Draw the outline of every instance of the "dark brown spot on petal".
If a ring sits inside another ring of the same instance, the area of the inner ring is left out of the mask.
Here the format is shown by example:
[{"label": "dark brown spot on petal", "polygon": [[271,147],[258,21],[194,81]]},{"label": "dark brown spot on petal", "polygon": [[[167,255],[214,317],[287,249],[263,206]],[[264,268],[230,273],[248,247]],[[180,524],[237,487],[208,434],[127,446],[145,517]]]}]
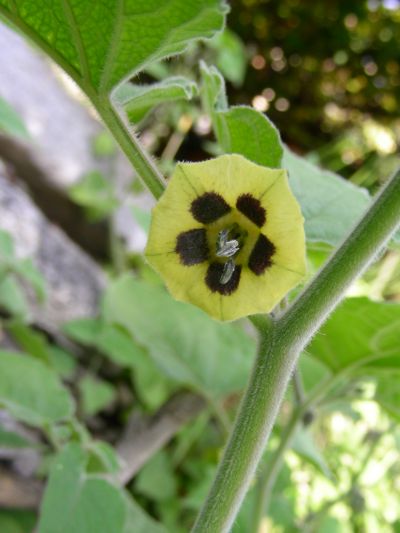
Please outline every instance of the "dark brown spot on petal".
[{"label": "dark brown spot on petal", "polygon": [[238,210],[259,227],[261,227],[265,224],[266,218],[266,212],[258,199],[254,197],[250,194],[242,194],[237,200],[236,206]]},{"label": "dark brown spot on petal", "polygon": [[187,266],[198,264],[208,259],[209,252],[205,228],[199,228],[180,233],[177,237],[177,241],[175,250],[180,256],[181,263]]},{"label": "dark brown spot on petal", "polygon": [[192,203],[190,210],[194,218],[199,222],[206,224],[214,222],[229,212],[231,209],[222,196],[214,192],[208,192],[196,198]]},{"label": "dark brown spot on petal", "polygon": [[205,280],[207,285],[212,292],[217,292],[224,296],[229,295],[236,291],[238,287],[240,279],[241,271],[241,266],[236,266],[236,267],[230,279],[226,284],[222,284],[220,280],[224,269],[224,264],[213,262],[208,268]]},{"label": "dark brown spot on petal", "polygon": [[249,268],[257,275],[263,274],[266,269],[272,265],[272,258],[276,250],[274,245],[264,234],[260,234],[254,247],[250,255],[248,263]]}]

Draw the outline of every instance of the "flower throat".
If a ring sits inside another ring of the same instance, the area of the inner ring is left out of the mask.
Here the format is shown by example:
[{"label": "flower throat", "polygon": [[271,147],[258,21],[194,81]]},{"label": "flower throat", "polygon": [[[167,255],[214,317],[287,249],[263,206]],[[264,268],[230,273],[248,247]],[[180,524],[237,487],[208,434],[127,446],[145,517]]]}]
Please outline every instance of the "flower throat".
[{"label": "flower throat", "polygon": [[245,237],[244,233],[240,231],[240,227],[235,223],[231,228],[226,228],[220,231],[219,230],[216,246],[216,257],[224,257],[228,258],[228,261],[224,263],[223,271],[220,277],[220,283],[224,285],[229,282],[233,275],[236,267],[234,258],[238,253]]}]

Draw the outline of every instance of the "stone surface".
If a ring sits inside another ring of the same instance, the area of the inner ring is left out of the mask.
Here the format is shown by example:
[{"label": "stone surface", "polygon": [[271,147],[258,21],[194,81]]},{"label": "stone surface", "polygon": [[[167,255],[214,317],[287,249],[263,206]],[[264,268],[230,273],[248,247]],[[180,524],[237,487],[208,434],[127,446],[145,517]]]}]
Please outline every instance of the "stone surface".
[{"label": "stone surface", "polygon": [[31,257],[35,264],[43,275],[47,283],[48,295],[46,303],[42,305],[32,301],[32,314],[35,322],[39,324],[43,322],[46,326],[51,325],[55,328],[61,323],[67,320],[96,314],[99,296],[105,284],[105,277],[100,267],[70,239],[58,228],[47,220],[21,187],[9,179],[4,168],[0,166],[0,228],[7,231],[12,235],[17,255],[21,257]]}]

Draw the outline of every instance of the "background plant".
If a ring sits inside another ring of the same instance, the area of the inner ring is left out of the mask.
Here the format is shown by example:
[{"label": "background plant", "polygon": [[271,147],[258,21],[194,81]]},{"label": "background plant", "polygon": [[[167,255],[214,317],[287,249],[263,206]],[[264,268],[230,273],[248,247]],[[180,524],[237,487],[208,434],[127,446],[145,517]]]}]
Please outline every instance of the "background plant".
[{"label": "background plant", "polygon": [[[0,435],[8,466],[14,471],[19,449],[33,449],[38,457],[35,474],[49,479],[41,506],[38,531],[137,531],[188,530],[204,500],[255,355],[255,339],[246,324],[219,325],[195,309],[172,301],[139,256],[128,254],[117,233],[117,210],[123,198],[138,191],[131,181],[121,184],[112,163],[107,177],[93,170],[69,191],[71,198],[84,208],[91,221],[109,219],[110,238],[108,255],[110,276],[98,314],[56,325],[42,322],[31,298],[44,298],[46,281],[30,260],[20,259],[8,232],[1,232],[1,301],[4,348],[1,353],[0,398],[7,418]],[[398,397],[398,253],[393,242],[392,249],[380,257],[306,349],[283,404],[279,421],[262,461],[259,478],[250,491],[233,531],[256,531],[267,522],[275,529],[321,531],[395,530],[397,521]],[[87,4],[64,3],[57,11],[43,9],[39,15],[34,4],[0,3],[3,16],[41,46],[82,88],[155,197],[161,195],[163,183],[159,170],[130,134],[128,122],[139,123],[143,139],[160,157],[160,168],[168,175],[174,159],[196,159],[223,152],[238,152],[268,167],[270,154],[278,145],[272,124],[256,109],[267,102],[277,123],[287,96],[277,81],[274,96],[269,92],[242,97],[245,66],[248,57],[257,76],[263,72],[259,58],[270,59],[227,31],[207,44],[193,44],[197,38],[212,37],[223,25],[223,11],[216,1],[187,3],[187,12],[177,0],[170,8],[168,23],[156,31],[157,42],[146,39],[141,15],[132,9],[117,19],[117,11],[92,11],[90,20],[97,20],[96,31],[87,24]],[[369,203],[369,193],[285,149],[283,165],[291,173],[291,184],[305,215],[311,276],[341,240]],[[339,170],[320,145],[297,133],[307,126],[290,113],[307,111],[307,106],[292,104],[287,125],[280,124],[284,139],[300,148],[319,148],[310,159],[319,158]],[[390,8],[370,6],[358,14],[338,6],[335,15],[345,29],[362,33],[362,24],[379,16],[386,28],[397,13]],[[148,445],[144,428],[177,412],[188,425],[170,424],[168,434],[141,461],[136,458]],[[2,530],[31,530],[36,520],[35,512],[15,511],[8,506],[1,514]],[[270,47],[271,68],[279,74],[278,61],[289,63],[293,51],[282,30]],[[4,130],[28,143],[27,130],[6,102],[2,103],[1,123]],[[96,156],[116,162],[114,141],[104,133],[94,139]],[[358,79],[335,44],[334,70],[328,71],[336,88],[345,68]],[[289,28],[299,15],[288,1],[286,10],[270,8]],[[261,7],[254,3],[244,11],[257,28],[266,24]],[[128,206],[143,229],[148,228],[148,212]],[[118,85],[121,80],[138,73],[144,67],[139,84]],[[150,28],[160,17],[160,7],[145,13]],[[190,48],[179,58],[165,62],[157,61],[183,50],[190,40]],[[216,63],[233,85],[228,85],[228,100],[223,77],[211,64]],[[228,107],[230,103],[253,102],[254,108]],[[360,136],[361,126],[351,127],[346,134]],[[113,444],[128,462],[120,465]],[[342,145],[331,145],[343,162]],[[244,10],[233,5],[232,21]],[[307,67],[296,78],[309,77]],[[351,85],[345,94],[353,104]],[[26,296],[26,284],[37,292]],[[197,68],[199,57],[208,61]],[[385,129],[394,144],[397,138]],[[369,183],[373,192],[376,178]]]}]

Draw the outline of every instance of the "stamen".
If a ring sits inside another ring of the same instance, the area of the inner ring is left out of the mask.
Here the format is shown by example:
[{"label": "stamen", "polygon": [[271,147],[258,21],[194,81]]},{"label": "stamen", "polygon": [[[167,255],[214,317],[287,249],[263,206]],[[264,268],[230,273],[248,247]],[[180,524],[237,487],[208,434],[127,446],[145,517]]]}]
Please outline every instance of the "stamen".
[{"label": "stamen", "polygon": [[218,237],[216,248],[217,248],[216,253],[217,257],[231,257],[235,255],[240,249],[239,243],[236,239],[228,240],[227,239],[229,233],[229,229],[224,229],[219,232]]},{"label": "stamen", "polygon": [[228,283],[231,279],[234,273],[236,266],[233,259],[231,257],[224,265],[222,275],[221,273],[220,279],[220,283],[224,285]]},{"label": "stamen", "polygon": [[240,248],[239,241],[235,239],[227,240],[229,233],[233,230],[232,229],[224,229],[219,232],[216,247],[216,255],[219,257],[229,257],[228,261],[224,264],[223,268],[222,273],[219,280],[222,285],[226,285],[231,280],[233,275],[235,271],[236,266],[233,258]]}]

